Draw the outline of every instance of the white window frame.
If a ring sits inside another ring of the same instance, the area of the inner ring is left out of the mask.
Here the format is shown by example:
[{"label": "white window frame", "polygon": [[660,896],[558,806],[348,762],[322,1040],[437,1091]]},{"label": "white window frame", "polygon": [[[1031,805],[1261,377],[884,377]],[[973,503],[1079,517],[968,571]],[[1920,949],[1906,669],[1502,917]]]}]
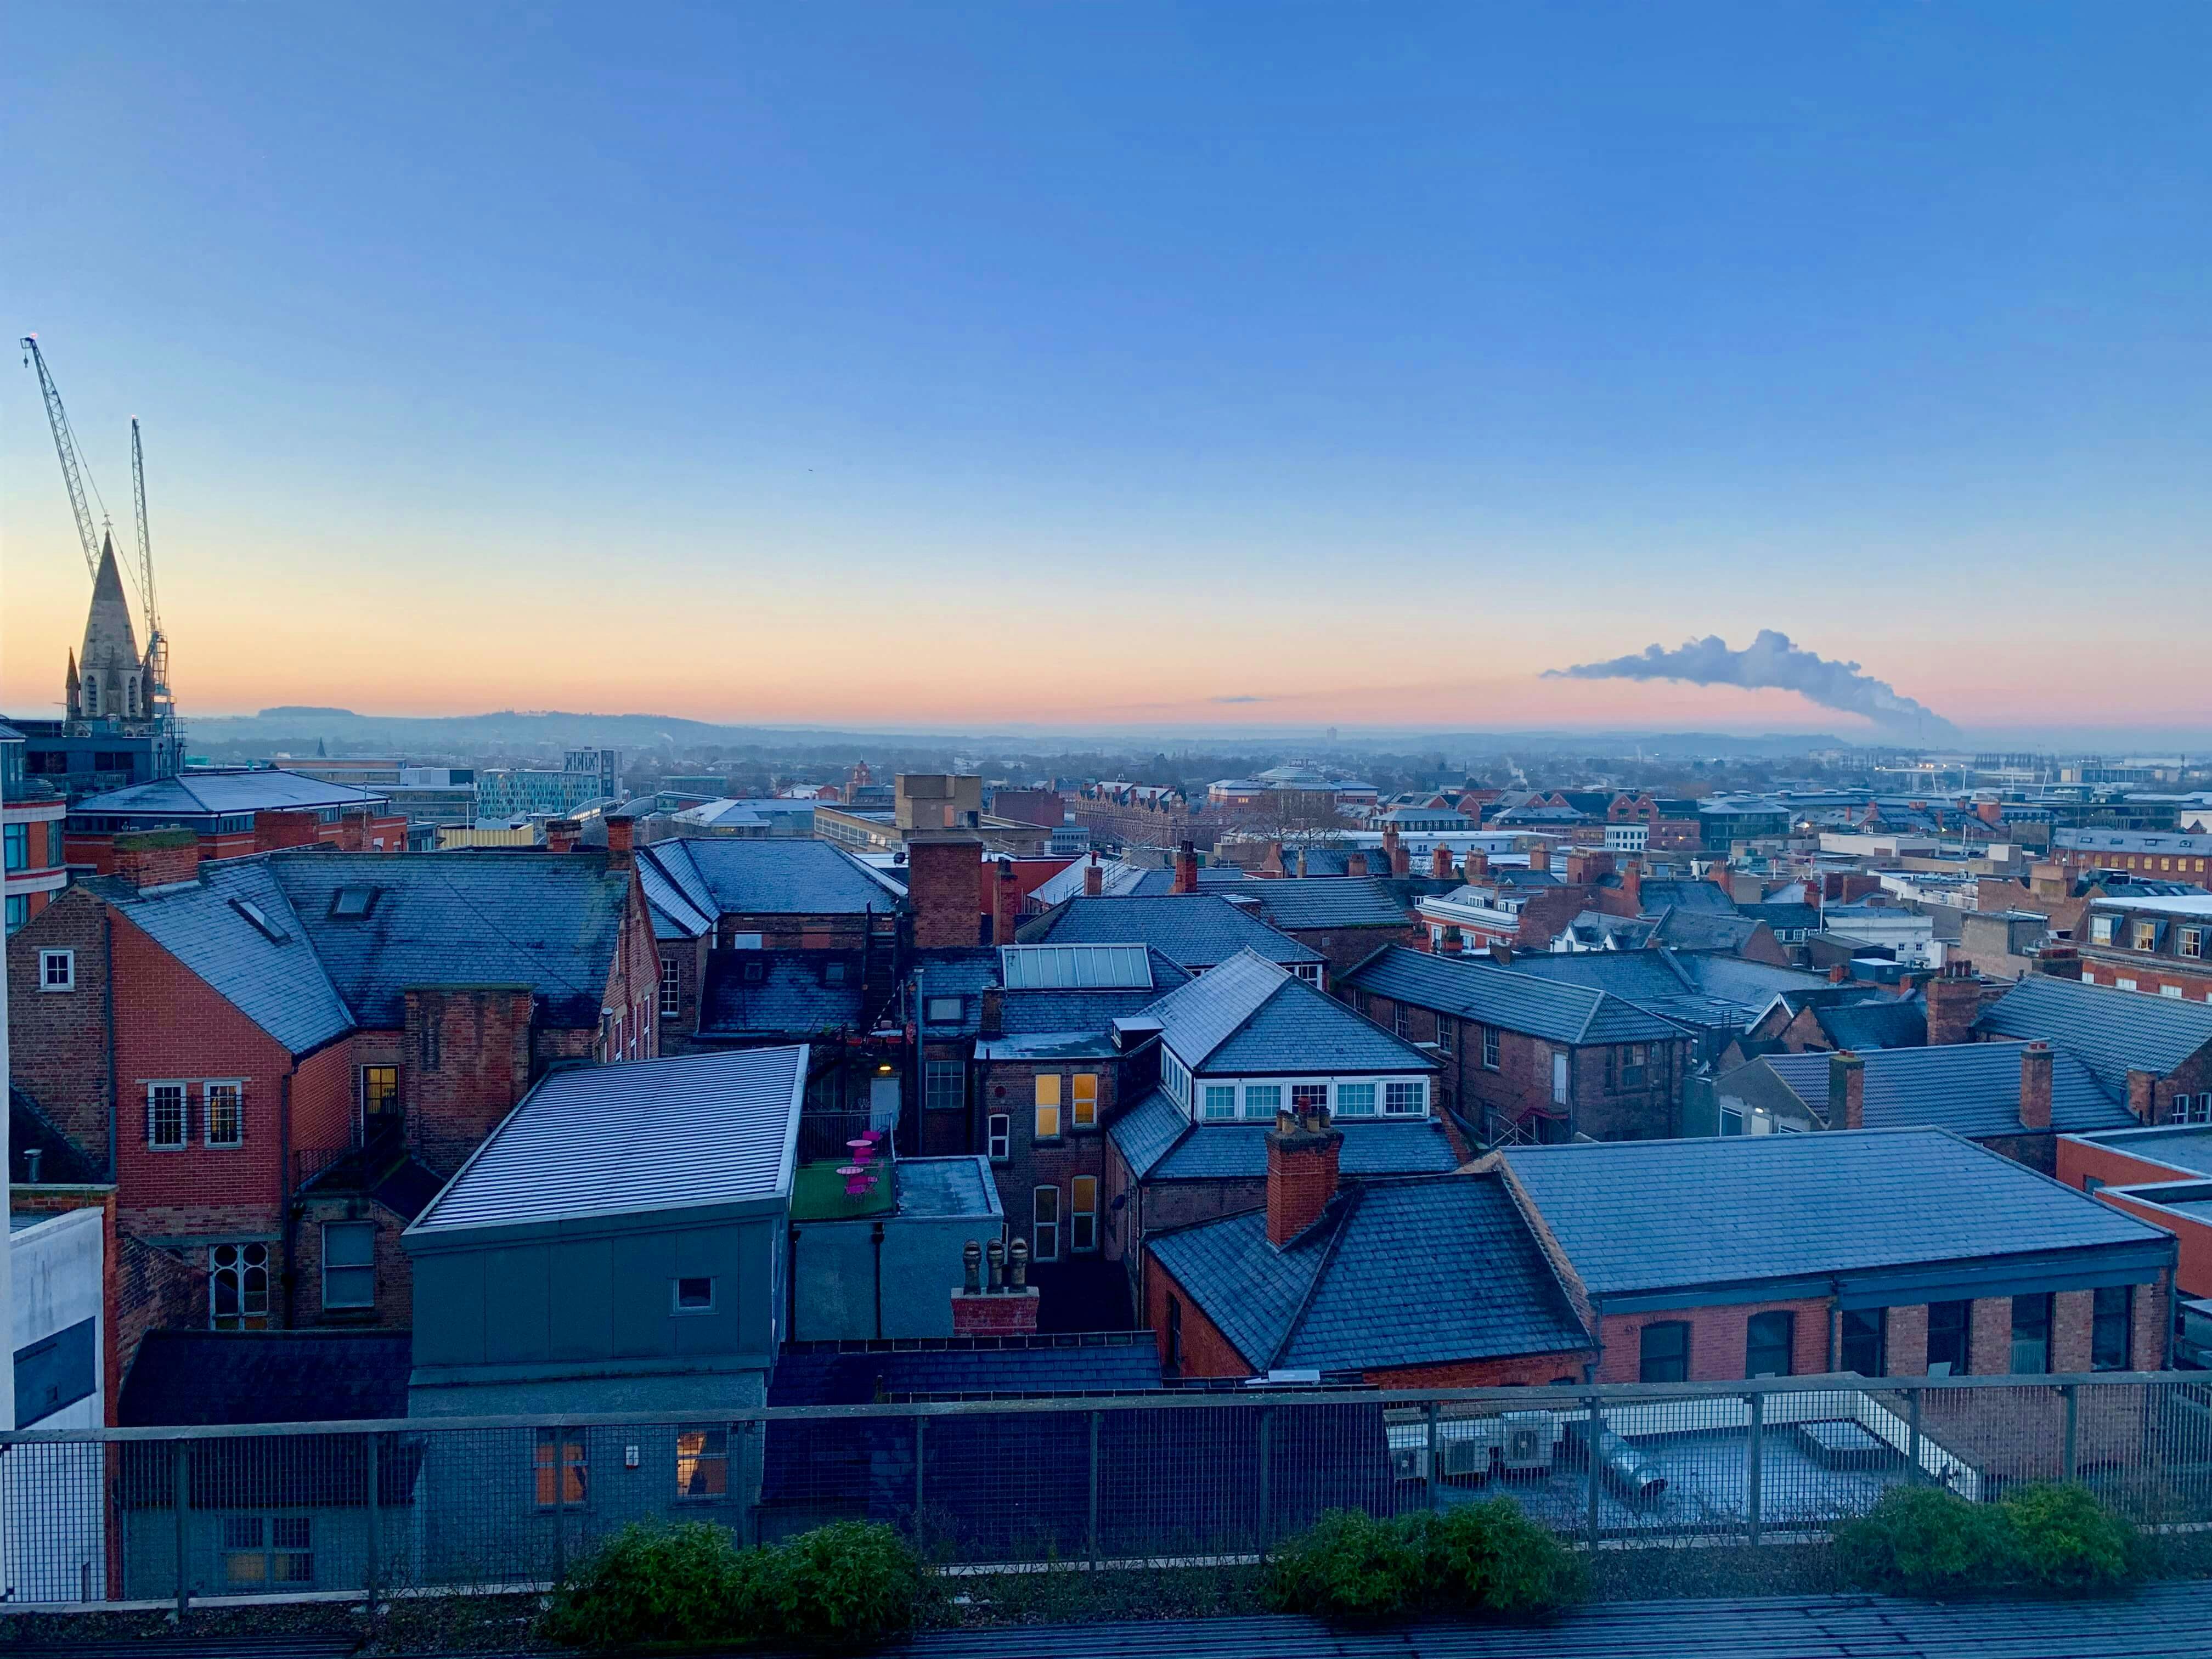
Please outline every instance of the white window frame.
[{"label": "white window frame", "polygon": [[1550,1048],[1550,1074],[1549,1084],[1551,1102],[1555,1104],[1568,1104],[1571,1088],[1571,1056],[1567,1049],[1555,1046]]},{"label": "white window frame", "polygon": [[[1364,1120],[1378,1115],[1378,1085],[1372,1082],[1340,1083],[1335,1086],[1334,1115]],[[1348,1094],[1354,1097],[1350,1100],[1346,1099]]]},{"label": "white window frame", "polygon": [[1428,1084],[1425,1079],[1386,1079],[1383,1087],[1383,1115],[1392,1117],[1407,1117],[1425,1115],[1428,1110]]},{"label": "white window frame", "polygon": [[2113,943],[2116,929],[2116,918],[2109,915],[2094,915],[2091,920],[2091,943],[2109,945]]},{"label": "white window frame", "polygon": [[2171,1101],[2168,1121],[2191,1124],[2212,1124],[2212,1091],[2194,1095],[2176,1095]]},{"label": "white window frame", "polygon": [[660,975],[658,991],[658,1007],[659,1017],[664,1019],[676,1018],[679,1014],[681,1006],[680,957],[675,952],[664,952],[659,957]]},{"label": "white window frame", "polygon": [[[1060,1258],[1060,1243],[1063,1207],[1060,1188],[1055,1184],[1040,1184],[1032,1188],[1031,1253],[1033,1261],[1057,1261]],[[1048,1194],[1051,1199],[1048,1206],[1044,1201]],[[1044,1212],[1049,1208],[1048,1218]]]},{"label": "white window frame", "polygon": [[1441,1012],[1437,1015],[1437,1045],[1440,1051],[1448,1055],[1455,1055],[1457,1052],[1458,1020],[1448,1018]]},{"label": "white window frame", "polygon": [[[1033,1140],[1052,1142],[1064,1139],[1065,1113],[1060,1074],[1052,1071],[1034,1073],[1032,1130]],[[1047,1100],[1048,1085],[1051,1099]]]},{"label": "white window frame", "polygon": [[2203,953],[2203,933],[2202,929],[2191,927],[2179,930],[2177,950],[2179,957],[2189,959],[2202,959]]},{"label": "white window frame", "polygon": [[1243,1088],[1243,1116],[1245,1121],[1274,1121],[1281,1108],[1284,1098],[1284,1087],[1280,1083],[1248,1084]]},{"label": "white window frame", "polygon": [[1011,1113],[992,1113],[987,1118],[987,1155],[990,1161],[1000,1164],[1008,1161],[1011,1155]]},{"label": "white window frame", "polygon": [[[188,1080],[172,1079],[150,1080],[146,1085],[146,1143],[150,1150],[161,1152],[179,1152],[188,1149],[190,1143],[191,1103]],[[155,1139],[157,1091],[171,1089],[177,1091],[178,1132],[174,1140]]]},{"label": "white window frame", "polygon": [[[203,1081],[201,1085],[202,1121],[204,1146],[217,1149],[236,1149],[245,1143],[244,1105],[244,1081],[238,1079],[216,1079]],[[216,1139],[216,1116],[214,1097],[216,1091],[232,1091],[235,1111],[234,1136],[228,1139]]]},{"label": "white window frame", "polygon": [[[1308,1109],[1328,1110],[1329,1092],[1328,1086],[1324,1081],[1292,1082],[1289,1086],[1289,1109],[1294,1117]],[[1298,1097],[1301,1091],[1318,1094],[1318,1098],[1301,1103]]]},{"label": "white window frame", "polygon": [[[321,1258],[322,1304],[325,1310],[373,1310],[375,1305],[375,1223],[372,1220],[346,1220],[323,1223]],[[368,1261],[365,1263],[337,1263],[337,1273],[365,1274],[369,1290],[365,1301],[334,1300],[331,1292],[331,1239],[334,1231],[366,1231],[369,1240]]]},{"label": "white window frame", "polygon": [[[76,989],[74,949],[46,949],[39,951],[39,990],[42,993],[70,993]],[[54,975],[53,969],[58,963],[62,971],[58,981]]]},{"label": "white window frame", "polygon": [[1493,1025],[1485,1025],[1482,1029],[1482,1066],[1485,1070],[1497,1071],[1501,1068],[1500,1051],[1501,1041],[1499,1028]]},{"label": "white window frame", "polygon": [[[270,1314],[271,1276],[269,1245],[260,1239],[217,1242],[208,1246],[210,1290],[208,1303],[211,1328],[266,1328]],[[224,1325],[218,1309],[215,1285],[226,1275],[234,1279],[237,1307],[234,1325]],[[246,1273],[257,1266],[262,1273],[259,1309],[248,1308],[246,1295]],[[223,1265],[218,1259],[224,1250],[235,1252],[234,1261]],[[247,1323],[255,1318],[264,1322],[259,1327]],[[252,1252],[259,1252],[258,1261],[249,1259]]]},{"label": "white window frame", "polygon": [[1322,964],[1312,963],[1291,963],[1291,973],[1299,979],[1317,988],[1322,985]]},{"label": "white window frame", "polygon": [[1402,1000],[1395,1000],[1394,1004],[1393,1033],[1403,1040],[1411,1041],[1412,1026],[1409,1006]]},{"label": "white window frame", "polygon": [[957,1025],[964,1017],[964,1000],[961,996],[930,994],[923,998],[923,1023],[927,1025]]},{"label": "white window frame", "polygon": [[1202,1121],[1234,1121],[1238,1116],[1238,1090],[1235,1084],[1206,1084],[1202,1086],[1201,1106]]},{"label": "white window frame", "polygon": [[[1079,1072],[1071,1074],[1067,1093],[1066,1126],[1070,1131],[1095,1129],[1097,1126],[1101,1093],[1102,1073]],[[1088,1101],[1085,1101],[1083,1085],[1088,1081],[1090,1091]],[[1084,1108],[1088,1105],[1088,1117],[1085,1115]]]}]

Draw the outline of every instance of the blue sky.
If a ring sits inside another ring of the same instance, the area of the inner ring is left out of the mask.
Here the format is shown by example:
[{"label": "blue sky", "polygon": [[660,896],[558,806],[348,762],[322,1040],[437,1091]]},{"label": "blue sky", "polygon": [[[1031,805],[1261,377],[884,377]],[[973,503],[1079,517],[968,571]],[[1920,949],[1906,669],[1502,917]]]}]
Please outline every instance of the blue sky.
[{"label": "blue sky", "polygon": [[[782,720],[1225,719],[1349,724],[1853,726],[1784,693],[1537,678],[1543,668],[1771,626],[1976,727],[2212,727],[2212,677],[2115,675],[2148,641],[2204,637],[2212,371],[2212,11],[2176,7],[1191,8],[54,9],[20,15],[0,86],[8,320],[41,337],[110,504],[127,501],[127,416],[144,418],[165,608],[188,711],[319,701],[400,712],[559,706]],[[0,398],[0,696],[37,714],[80,623],[86,583],[28,373]]]}]

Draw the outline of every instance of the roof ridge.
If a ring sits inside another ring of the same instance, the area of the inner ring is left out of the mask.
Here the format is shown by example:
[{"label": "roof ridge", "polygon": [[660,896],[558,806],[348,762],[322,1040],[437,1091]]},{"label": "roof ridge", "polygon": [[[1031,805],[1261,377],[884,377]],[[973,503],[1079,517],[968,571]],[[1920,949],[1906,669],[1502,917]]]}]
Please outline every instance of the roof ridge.
[{"label": "roof ridge", "polygon": [[1294,1249],[1301,1239],[1327,1220],[1332,1209],[1336,1212],[1335,1223],[1299,1301],[1267,1363],[1270,1370],[1279,1365],[1303,1327],[1365,1194],[1365,1183],[1356,1178],[1340,1182],[1338,1189],[1316,1220],[1280,1248],[1285,1251]]}]

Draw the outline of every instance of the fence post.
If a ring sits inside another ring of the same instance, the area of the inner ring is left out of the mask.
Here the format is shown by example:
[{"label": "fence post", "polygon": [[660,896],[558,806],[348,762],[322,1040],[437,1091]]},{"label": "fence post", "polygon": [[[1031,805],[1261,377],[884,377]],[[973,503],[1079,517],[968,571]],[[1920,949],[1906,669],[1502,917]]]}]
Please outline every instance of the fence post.
[{"label": "fence post", "polygon": [[380,1435],[373,1432],[364,1436],[366,1458],[365,1483],[367,1539],[365,1578],[367,1601],[366,1614],[373,1628],[377,1613],[378,1601],[380,1536],[380,1501],[379,1455]]},{"label": "fence post", "polygon": [[1587,1528],[1589,1547],[1594,1553],[1599,1546],[1601,1486],[1602,1462],[1598,1442],[1601,1429],[1601,1402],[1599,1396],[1590,1395],[1586,1398],[1587,1415],[1585,1443],[1588,1460],[1587,1480]]},{"label": "fence post", "polygon": [[1762,1517],[1763,1435],[1764,1394],[1753,1392],[1747,1396],[1748,1415],[1747,1442],[1746,1501],[1748,1542],[1754,1547],[1759,1543]]},{"label": "fence post", "polygon": [[917,1415],[915,1420],[915,1473],[913,1502],[914,1516],[913,1526],[916,1548],[921,1547],[922,1517],[926,1493],[924,1472],[926,1458],[927,1417]]},{"label": "fence post", "polygon": [[2062,1387],[2063,1409],[2063,1480],[2069,1483],[2077,1480],[2077,1427],[2078,1412],[2077,1385],[2069,1383]]},{"label": "fence post", "polygon": [[1923,1464],[1923,1447],[1921,1421],[1923,1390],[1917,1387],[1907,1389],[1910,1445],[1908,1483],[1915,1486],[1925,1483],[1926,1476]]},{"label": "fence post", "polygon": [[173,1499],[175,1515],[176,1619],[181,1627],[188,1610],[191,1590],[188,1572],[191,1494],[190,1481],[189,1441],[180,1438],[173,1443]]},{"label": "fence post", "polygon": [[556,1590],[565,1579],[565,1534],[566,1478],[568,1449],[568,1429],[560,1427],[554,1431],[553,1463],[556,1500],[553,1510],[553,1557],[552,1587]]},{"label": "fence post", "polygon": [[1100,1449],[1102,1412],[1094,1409],[1089,1414],[1088,1554],[1093,1571],[1097,1568],[1100,1554]]},{"label": "fence post", "polygon": [[1438,1401],[1432,1400],[1427,1405],[1427,1455],[1429,1507],[1433,1510],[1441,1509],[1443,1475],[1439,1426],[1440,1406]]},{"label": "fence post", "polygon": [[1260,1559],[1267,1559],[1267,1543],[1274,1536],[1275,1492],[1275,1408],[1272,1406],[1260,1407]]}]

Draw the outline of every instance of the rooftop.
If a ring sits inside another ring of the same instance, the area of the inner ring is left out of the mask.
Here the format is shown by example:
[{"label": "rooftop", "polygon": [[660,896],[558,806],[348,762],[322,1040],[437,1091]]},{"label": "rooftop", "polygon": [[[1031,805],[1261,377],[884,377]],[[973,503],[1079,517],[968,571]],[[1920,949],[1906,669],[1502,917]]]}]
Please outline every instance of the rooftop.
[{"label": "rooftop", "polygon": [[1020,927],[1017,939],[1023,944],[1143,943],[1185,969],[1211,968],[1249,947],[1273,962],[1322,964],[1322,954],[1270,927],[1217,895],[1203,894],[1070,899]]},{"label": "rooftop", "polygon": [[[1865,1127],[1935,1127],[1972,1138],[2020,1133],[2022,1042],[1994,1042],[1887,1048],[1863,1053]],[[2117,1103],[2075,1056],[2062,1049],[2052,1051],[2052,1129],[2063,1133],[2124,1127],[2136,1121],[2123,1105]],[[1751,1063],[1765,1066],[1823,1118],[1826,1113],[1832,1056],[1825,1053],[1769,1055]]]},{"label": "rooftop", "polygon": [[371,805],[386,800],[384,794],[274,768],[194,771],[82,799],[71,808],[74,814],[128,817],[174,817],[179,818],[223,816],[265,811],[322,810]]},{"label": "rooftop", "polygon": [[408,1415],[408,1380],[412,1362],[411,1338],[406,1331],[296,1331],[224,1332],[157,1329],[143,1337],[124,1381],[116,1421],[123,1427],[202,1426],[404,1418]]},{"label": "rooftop", "polygon": [[[1115,1121],[1107,1132],[1135,1176],[1156,1180],[1264,1179],[1267,1170],[1266,1138],[1273,1126],[1256,1121],[1195,1123],[1164,1092],[1154,1091]],[[1431,1118],[1395,1120],[1338,1120],[1345,1138],[1340,1152],[1340,1170],[1348,1176],[1370,1176],[1445,1173],[1462,1162],[1441,1123]]]},{"label": "rooftop", "polygon": [[1567,983],[1469,958],[1454,959],[1393,945],[1382,948],[1344,976],[1346,982],[1363,991],[1569,1045],[1663,1041],[1682,1036],[1681,1028],[1630,1001],[1585,986]]},{"label": "rooftop", "polygon": [[1436,1062],[1420,1049],[1376,1025],[1255,951],[1246,950],[1146,1006],[1141,1017],[1158,1023],[1164,1044],[1191,1070],[1207,1073],[1334,1073],[1430,1071]]},{"label": "rooftop", "polygon": [[2127,1072],[2133,1067],[2166,1074],[2212,1042],[2212,1006],[2032,973],[2014,983],[1999,1000],[1982,1010],[1976,1030],[1992,1036],[2044,1040],[2077,1056],[2114,1097],[2124,1099]]},{"label": "rooftop", "polygon": [[531,1091],[409,1231],[410,1236],[442,1234],[473,1228],[556,1222],[791,1196],[799,1112],[806,1077],[805,1046],[745,1049],[552,1072]]},{"label": "rooftop", "polygon": [[636,858],[648,903],[685,937],[707,932],[720,916],[735,915],[819,915],[890,912],[903,896],[903,890],[828,842],[798,838],[677,837],[639,848]]}]

